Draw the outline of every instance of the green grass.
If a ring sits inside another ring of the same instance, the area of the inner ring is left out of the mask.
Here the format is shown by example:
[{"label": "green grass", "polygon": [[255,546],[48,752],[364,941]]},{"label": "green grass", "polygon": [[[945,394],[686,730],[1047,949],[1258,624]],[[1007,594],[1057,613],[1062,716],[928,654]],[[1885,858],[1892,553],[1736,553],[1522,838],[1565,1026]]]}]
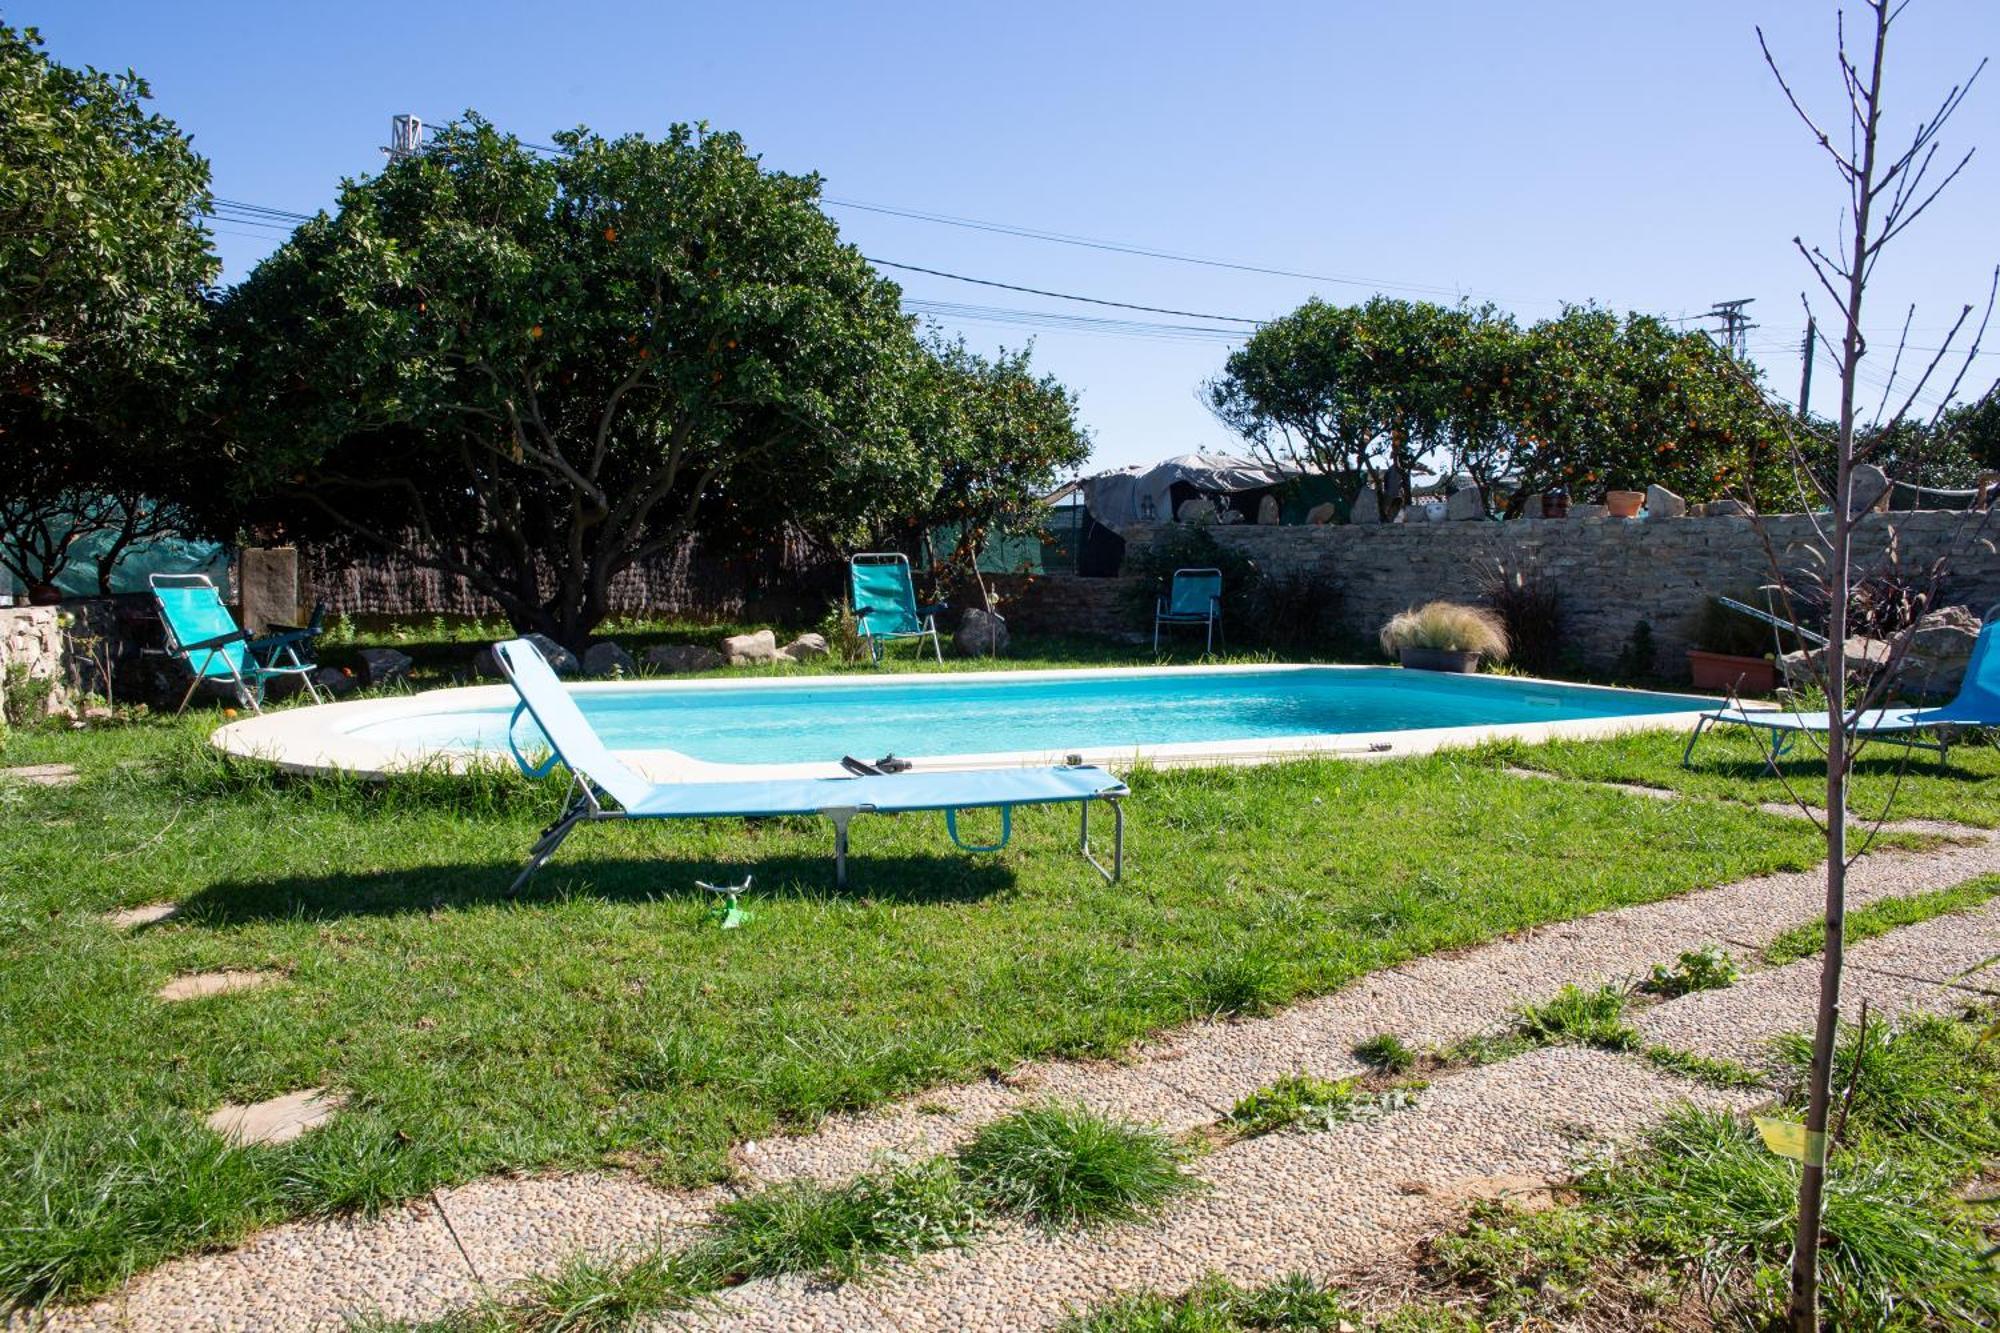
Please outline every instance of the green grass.
[{"label": "green grass", "polygon": [[1658,1044],[1647,1046],[1640,1052],[1649,1062],[1662,1069],[1713,1087],[1725,1089],[1758,1089],[1770,1086],[1770,1079],[1761,1072],[1734,1061],[1706,1056]]},{"label": "green grass", "polygon": [[1330,1081],[1299,1073],[1282,1077],[1238,1100],[1220,1128],[1241,1137],[1254,1137],[1295,1126],[1321,1130],[1354,1120],[1371,1119],[1414,1105],[1425,1083],[1407,1080],[1385,1088],[1367,1088],[1359,1078]]},{"label": "green grass", "polygon": [[1251,1330],[1296,1330],[1300,1333],[1341,1333],[1359,1326],[1360,1316],[1333,1290],[1319,1285],[1304,1276],[1292,1276],[1258,1289],[1245,1288],[1213,1275],[1183,1294],[1176,1296],[1137,1292],[1073,1317],[1060,1326],[1060,1333],[1247,1333]]},{"label": "green grass", "polygon": [[988,1206],[1052,1229],[1146,1217],[1197,1185],[1183,1170],[1184,1151],[1153,1129],[1110,1119],[1080,1106],[1049,1104],[1021,1110],[981,1127],[958,1155],[960,1169],[971,1188]]},{"label": "green grass", "polygon": [[721,1206],[712,1234],[682,1254],[682,1268],[701,1275],[700,1284],[711,1289],[787,1274],[807,1274],[838,1282],[851,1280],[885,1258],[912,1255],[959,1244],[971,1234],[976,1222],[974,1199],[949,1160],[939,1158],[883,1173],[865,1175],[839,1187],[804,1181],[783,1183]]},{"label": "green grass", "polygon": [[1567,1044],[1586,1045],[1611,1050],[1629,1050],[1637,1044],[1637,1034],[1623,1019],[1627,997],[1624,989],[1610,984],[1589,990],[1569,983],[1549,1001],[1521,1006],[1516,1012],[1514,1029],[1522,1038],[1535,1045]]},{"label": "green grass", "polygon": [[[71,788],[0,784],[0,1031],[0,1301],[84,1297],[168,1256],[222,1243],[284,1217],[375,1208],[484,1173],[630,1164],[668,1186],[722,1179],[731,1145],[948,1081],[1000,1073],[1031,1057],[1104,1057],[1190,1015],[1257,1012],[1344,985],[1375,969],[1541,924],[1816,861],[1812,830],[1734,805],[1669,805],[1594,788],[1516,779],[1466,756],[1131,774],[1127,879],[1107,886],[1074,853],[1075,819],[1065,811],[1021,811],[1008,852],[977,859],[951,853],[934,821],[913,816],[856,821],[851,892],[829,889],[830,833],[816,820],[725,821],[583,830],[520,897],[506,896],[521,854],[560,803],[558,786],[502,777],[408,779],[387,786],[276,778],[207,750],[214,713],[98,731],[23,730],[9,737],[4,763],[71,762],[83,775]],[[351,1100],[333,1124],[280,1149],[228,1150],[199,1123],[210,1108],[314,1085],[339,1087]],[[172,1006],[151,997],[174,974],[225,967],[277,970],[280,984]],[[756,872],[755,923],[718,932],[694,879],[738,878]],[[185,904],[175,920],[126,934],[106,928],[101,911],[163,899]]]},{"label": "green grass", "polygon": [[1354,1047],[1353,1053],[1357,1059],[1379,1071],[1390,1074],[1405,1074],[1417,1064],[1418,1053],[1394,1033],[1380,1033],[1365,1040]]},{"label": "green grass", "polygon": [[[1843,935],[1848,946],[1874,938],[1901,927],[1917,924],[1945,914],[1964,912],[1982,905],[2000,893],[2000,876],[1987,876],[1946,888],[1881,899],[1848,912]],[[1767,964],[1782,965],[1821,953],[1825,943],[1825,921],[1816,919],[1784,931],[1767,945],[1762,953]]]},{"label": "green grass", "polygon": [[1740,977],[1740,970],[1731,956],[1718,946],[1682,952],[1674,965],[1655,964],[1639,988],[1645,992],[1666,999],[1676,998],[1695,992],[1729,987]]},{"label": "green grass", "polygon": [[[1737,803],[1791,802],[1789,791],[1817,807],[1824,807],[1824,761],[1807,745],[1800,754],[1781,761],[1777,777],[1767,770],[1757,741],[1739,728],[1706,733],[1695,749],[1690,770],[1680,766],[1685,734],[1647,732],[1591,742],[1560,741],[1536,746],[1507,742],[1485,747],[1479,752],[1485,761],[1589,781],[1629,783]],[[1981,828],[2000,828],[2000,755],[1984,742],[1968,738],[1952,748],[1948,763],[1940,765],[1936,755],[1881,742],[1866,747],[1854,768],[1849,806],[1854,821],[1872,821],[1887,812],[1890,818],[1940,820]]]},{"label": "green grass", "polygon": [[413,1322],[366,1316],[348,1322],[348,1333],[614,1333],[640,1326],[653,1316],[694,1309],[704,1301],[709,1290],[703,1276],[680,1256],[650,1249],[633,1258],[571,1257],[553,1273],[524,1278],[499,1298],[489,1298],[435,1320]]}]

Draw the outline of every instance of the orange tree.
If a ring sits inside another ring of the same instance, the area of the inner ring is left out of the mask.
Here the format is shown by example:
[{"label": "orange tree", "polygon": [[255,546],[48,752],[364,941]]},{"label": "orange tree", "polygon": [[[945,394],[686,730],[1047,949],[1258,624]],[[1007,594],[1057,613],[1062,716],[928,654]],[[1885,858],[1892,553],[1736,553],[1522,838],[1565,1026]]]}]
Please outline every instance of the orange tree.
[{"label": "orange tree", "polygon": [[1522,335],[1504,408],[1517,442],[1512,460],[1523,495],[1563,486],[1581,498],[1658,483],[1694,501],[1733,495],[1757,498],[1780,488],[1781,443],[1753,369],[1737,361],[1701,332],[1676,330],[1656,317],[1634,313],[1622,317],[1597,306],[1570,306],[1559,317],[1535,324]]},{"label": "orange tree", "polygon": [[706,543],[747,540],[781,522],[797,523],[833,541],[852,540],[932,501],[959,435],[938,427],[934,399],[953,378],[916,338],[895,285],[879,277],[817,207],[818,179],[765,171],[737,136],[678,125],[660,140],[564,133],[559,154],[539,154],[474,117],[444,130],[424,152],[343,188],[337,211],[306,224],[225,299],[218,314],[224,364],[220,426],[244,465],[257,523],[308,536],[387,551],[458,576],[498,603],[512,624],[579,648],[608,611],[608,587],[620,571],[699,532]]}]

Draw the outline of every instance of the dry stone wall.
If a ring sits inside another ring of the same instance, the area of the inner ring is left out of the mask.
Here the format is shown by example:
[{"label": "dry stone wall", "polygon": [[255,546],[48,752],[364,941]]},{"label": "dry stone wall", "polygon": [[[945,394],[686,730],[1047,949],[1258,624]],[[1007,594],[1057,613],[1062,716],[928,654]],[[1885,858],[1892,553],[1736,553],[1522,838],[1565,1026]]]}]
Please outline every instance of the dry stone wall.
[{"label": "dry stone wall", "polygon": [[[1597,518],[1337,526],[1232,526],[1213,529],[1217,540],[1239,549],[1267,573],[1299,571],[1338,584],[1351,627],[1369,635],[1395,612],[1437,598],[1475,600],[1483,573],[1502,561],[1535,561],[1563,592],[1566,646],[1583,664],[1608,669],[1617,662],[1638,621],[1649,621],[1657,648],[1656,669],[1664,676],[1683,675],[1693,620],[1711,594],[1741,594],[1771,581],[1766,539],[1788,569],[1807,563],[1817,519],[1804,515],[1627,519]],[[1993,549],[2000,523],[1990,514],[1920,511],[1865,516],[1857,535],[1857,566],[1863,569],[1881,560],[1893,539],[1904,570],[1923,570],[1942,557],[1949,568],[1947,599],[1981,612],[2000,599],[2000,558]],[[1127,528],[1128,556],[1164,529],[1156,524]]]},{"label": "dry stone wall", "polygon": [[64,636],[57,607],[50,606],[0,608],[0,678],[10,690],[30,687],[53,712],[66,699],[66,681]]}]

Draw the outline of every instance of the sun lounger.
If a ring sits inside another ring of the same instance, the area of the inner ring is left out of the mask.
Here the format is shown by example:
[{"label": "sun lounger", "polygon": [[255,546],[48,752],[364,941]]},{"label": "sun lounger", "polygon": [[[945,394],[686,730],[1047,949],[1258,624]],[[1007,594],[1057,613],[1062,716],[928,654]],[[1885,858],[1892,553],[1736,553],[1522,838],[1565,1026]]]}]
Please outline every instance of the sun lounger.
[{"label": "sun lounger", "polygon": [[[496,644],[493,657],[520,697],[508,730],[509,746],[521,770],[533,778],[548,774],[559,762],[571,773],[575,788],[569,806],[531,849],[529,863],[512,886],[516,891],[543,865],[579,823],[622,820],[820,815],[834,822],[836,883],[845,886],[849,825],[855,814],[942,811],[952,843],[970,852],[997,851],[1008,843],[1014,806],[1075,802],[1081,806],[1080,851],[1107,880],[1115,883],[1122,874],[1124,783],[1100,768],[1083,766],[859,774],[855,776],[654,783],[637,774],[606,747],[538,651],[525,639]],[[958,810],[998,807],[1003,818],[1000,842],[983,846],[968,844],[957,833]],[[1110,804],[1114,818],[1113,864],[1108,870],[1090,853],[1089,810],[1096,800]],[[538,726],[550,751],[545,758],[530,759],[515,736],[524,713]]]}]

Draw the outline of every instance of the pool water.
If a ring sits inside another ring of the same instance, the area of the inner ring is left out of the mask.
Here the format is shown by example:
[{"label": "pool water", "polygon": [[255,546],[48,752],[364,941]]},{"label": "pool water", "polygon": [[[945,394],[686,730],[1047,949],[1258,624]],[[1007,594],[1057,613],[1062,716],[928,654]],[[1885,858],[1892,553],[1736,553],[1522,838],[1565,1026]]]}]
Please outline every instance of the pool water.
[{"label": "pool water", "polygon": [[[844,754],[926,756],[1019,751],[1100,751],[1128,747],[1575,720],[1686,712],[1714,703],[1694,696],[1393,669],[1302,667],[1232,671],[1164,672],[1119,670],[967,680],[943,676],[723,686],[662,683],[577,691],[580,707],[608,746],[617,750],[669,750],[716,763],[781,763],[835,760]],[[511,705],[399,716],[354,726],[347,734],[389,745],[452,749],[503,750]]]}]

